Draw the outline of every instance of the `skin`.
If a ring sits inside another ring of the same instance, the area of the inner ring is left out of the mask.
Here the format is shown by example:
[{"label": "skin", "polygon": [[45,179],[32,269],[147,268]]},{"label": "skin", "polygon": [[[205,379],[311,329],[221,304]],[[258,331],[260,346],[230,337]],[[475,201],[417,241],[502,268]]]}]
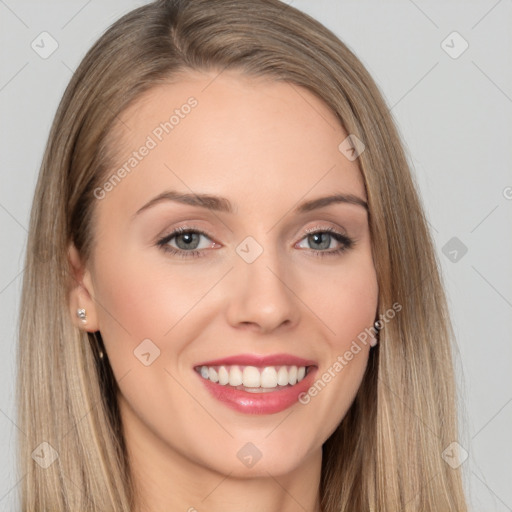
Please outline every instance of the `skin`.
[{"label": "skin", "polygon": [[[359,388],[366,367],[370,345],[361,345],[362,350],[306,405],[298,403],[276,414],[250,415],[230,409],[209,394],[192,368],[200,362],[241,353],[268,354],[289,353],[318,362],[318,376],[325,372],[376,319],[378,291],[366,209],[355,204],[337,203],[299,215],[292,211],[301,202],[339,192],[367,199],[357,161],[349,161],[337,147],[348,136],[326,105],[303,87],[225,72],[219,75],[193,72],[176,83],[153,88],[122,114],[120,126],[119,166],[142,145],[155,128],[193,95],[199,104],[112,190],[96,203],[95,246],[91,260],[84,265],[73,245],[69,246],[69,258],[79,283],[70,296],[70,314],[80,328],[101,332],[110,363],[120,387],[119,401],[132,470],[138,491],[138,510],[152,512],[170,510],[222,512],[257,511],[319,511],[321,447],[344,417]],[[211,237],[201,237],[202,258],[181,257],[166,253],[155,243],[178,226],[207,230]],[[219,212],[166,200],[135,215],[152,198],[170,189],[185,193],[207,193],[226,197],[233,205],[234,213]],[[354,246],[337,255],[314,256],[343,246],[333,238],[327,248],[307,235],[308,227],[320,231],[331,227],[354,240]],[[239,256],[235,248],[249,235],[264,249],[261,255],[250,265]],[[133,355],[138,345],[148,337],[160,349],[160,356],[147,367]],[[261,459],[249,469],[238,459],[237,452],[250,441],[261,451]],[[87,309],[87,324],[80,324],[75,315],[77,306]]]}]

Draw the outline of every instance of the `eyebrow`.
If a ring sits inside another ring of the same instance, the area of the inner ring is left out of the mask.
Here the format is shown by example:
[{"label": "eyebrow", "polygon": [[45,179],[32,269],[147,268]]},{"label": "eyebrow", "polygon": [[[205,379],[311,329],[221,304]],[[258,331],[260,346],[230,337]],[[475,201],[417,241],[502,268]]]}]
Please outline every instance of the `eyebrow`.
[{"label": "eyebrow", "polygon": [[[187,205],[205,208],[209,210],[228,213],[234,213],[233,206],[227,198],[208,194],[194,194],[182,193],[175,191],[165,191],[155,197],[138,209],[134,216],[138,215],[142,212],[164,201],[173,201]],[[336,194],[305,201],[295,208],[294,213],[303,213],[307,212],[334,204],[343,203],[361,206],[368,211],[368,206],[367,202],[356,195],[338,193]]]}]

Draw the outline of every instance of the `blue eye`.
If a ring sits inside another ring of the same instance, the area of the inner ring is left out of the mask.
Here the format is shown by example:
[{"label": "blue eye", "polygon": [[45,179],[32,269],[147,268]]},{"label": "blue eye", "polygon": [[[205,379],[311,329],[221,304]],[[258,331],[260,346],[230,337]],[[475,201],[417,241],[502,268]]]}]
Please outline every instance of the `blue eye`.
[{"label": "blue eye", "polygon": [[[329,227],[329,228],[318,229],[308,233],[308,235],[302,239],[308,243],[309,247],[313,251],[313,255],[318,256],[336,256],[353,247],[355,241],[341,233],[340,233]],[[334,241],[340,245],[339,247],[332,250],[324,250],[331,248],[331,243]]]},{"label": "blue eye", "polygon": [[[164,252],[184,258],[192,258],[205,256],[208,252],[203,250],[211,247],[216,243],[212,241],[208,234],[198,229],[180,227],[164,237],[158,240],[157,244]],[[309,232],[306,236],[301,239],[307,242],[310,247],[297,246],[302,249],[306,248],[315,256],[336,256],[353,247],[355,241],[343,234],[336,231],[330,227]],[[211,241],[208,243],[204,243],[201,247],[201,237]],[[334,240],[340,246],[333,249],[331,245]]]},{"label": "blue eye", "polygon": [[[182,257],[199,257],[204,255],[204,251],[196,249],[204,249],[212,246],[212,242],[200,248],[201,237],[210,238],[207,234],[199,230],[187,228],[178,228],[168,235],[158,241],[157,245],[165,252]],[[173,247],[170,243],[174,238],[175,240],[176,247]]]}]

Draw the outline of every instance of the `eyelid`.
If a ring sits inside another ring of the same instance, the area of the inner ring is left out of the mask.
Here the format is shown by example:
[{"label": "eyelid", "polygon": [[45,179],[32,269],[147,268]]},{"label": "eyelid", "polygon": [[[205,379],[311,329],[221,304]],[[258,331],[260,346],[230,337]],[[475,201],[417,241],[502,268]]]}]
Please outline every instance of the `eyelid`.
[{"label": "eyelid", "polygon": [[320,232],[325,232],[334,234],[345,239],[351,243],[355,243],[356,240],[347,233],[345,229],[341,228],[336,228],[332,226],[326,225],[321,225],[319,224],[313,227],[305,228],[303,231],[303,235],[299,241],[303,240],[306,236]]},{"label": "eyelid", "polygon": [[304,231],[305,233],[310,234],[319,231],[324,231],[338,233],[345,236],[349,236],[341,229],[339,230],[331,226],[327,226],[317,225],[313,227],[305,228]]},{"label": "eyelid", "polygon": [[156,237],[157,241],[171,236],[176,236],[180,234],[180,233],[192,231],[206,236],[210,239],[217,244],[221,245],[215,239],[214,235],[208,230],[199,226],[191,224],[185,224],[187,225],[182,225],[171,229]]}]

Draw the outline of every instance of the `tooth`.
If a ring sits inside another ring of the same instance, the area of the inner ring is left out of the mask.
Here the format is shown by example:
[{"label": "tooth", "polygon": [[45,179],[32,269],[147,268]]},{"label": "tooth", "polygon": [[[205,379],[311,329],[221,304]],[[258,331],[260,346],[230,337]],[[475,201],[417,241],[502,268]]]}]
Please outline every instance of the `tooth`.
[{"label": "tooth", "polygon": [[262,368],[251,366],[247,366],[242,369],[236,365],[231,366],[226,366],[214,367],[202,366],[199,371],[202,377],[220,385],[229,385],[235,387],[242,385],[249,388],[273,388],[280,386],[294,385],[302,380],[306,375],[307,367],[303,366],[292,366],[288,367],[284,366],[280,366],[278,371],[276,366],[270,366]]},{"label": "tooth", "polygon": [[275,388],[277,385],[277,370],[273,367],[265,367],[261,373],[261,387],[268,388]]},{"label": "tooth", "polygon": [[292,385],[296,384],[297,380],[297,367],[295,366],[291,366],[288,372],[288,382],[291,386]]},{"label": "tooth", "polygon": [[282,366],[277,373],[277,384],[281,386],[289,385],[288,384],[288,372],[286,368],[286,366]]},{"label": "tooth", "polygon": [[217,371],[212,367],[210,367],[209,370],[209,380],[213,382],[218,382],[218,380],[219,380]]},{"label": "tooth", "polygon": [[224,385],[228,384],[229,380],[229,374],[227,370],[224,366],[221,366],[218,372],[219,384]]},{"label": "tooth", "polygon": [[246,366],[243,371],[243,385],[246,387],[260,387],[260,373],[257,367],[251,366]]},{"label": "tooth", "polygon": [[207,366],[202,366],[200,371],[203,378],[208,379],[209,377],[209,371]]},{"label": "tooth", "polygon": [[242,376],[242,372],[238,366],[233,366],[230,368],[229,375],[229,385],[235,387],[241,385],[242,385],[243,380]]}]

